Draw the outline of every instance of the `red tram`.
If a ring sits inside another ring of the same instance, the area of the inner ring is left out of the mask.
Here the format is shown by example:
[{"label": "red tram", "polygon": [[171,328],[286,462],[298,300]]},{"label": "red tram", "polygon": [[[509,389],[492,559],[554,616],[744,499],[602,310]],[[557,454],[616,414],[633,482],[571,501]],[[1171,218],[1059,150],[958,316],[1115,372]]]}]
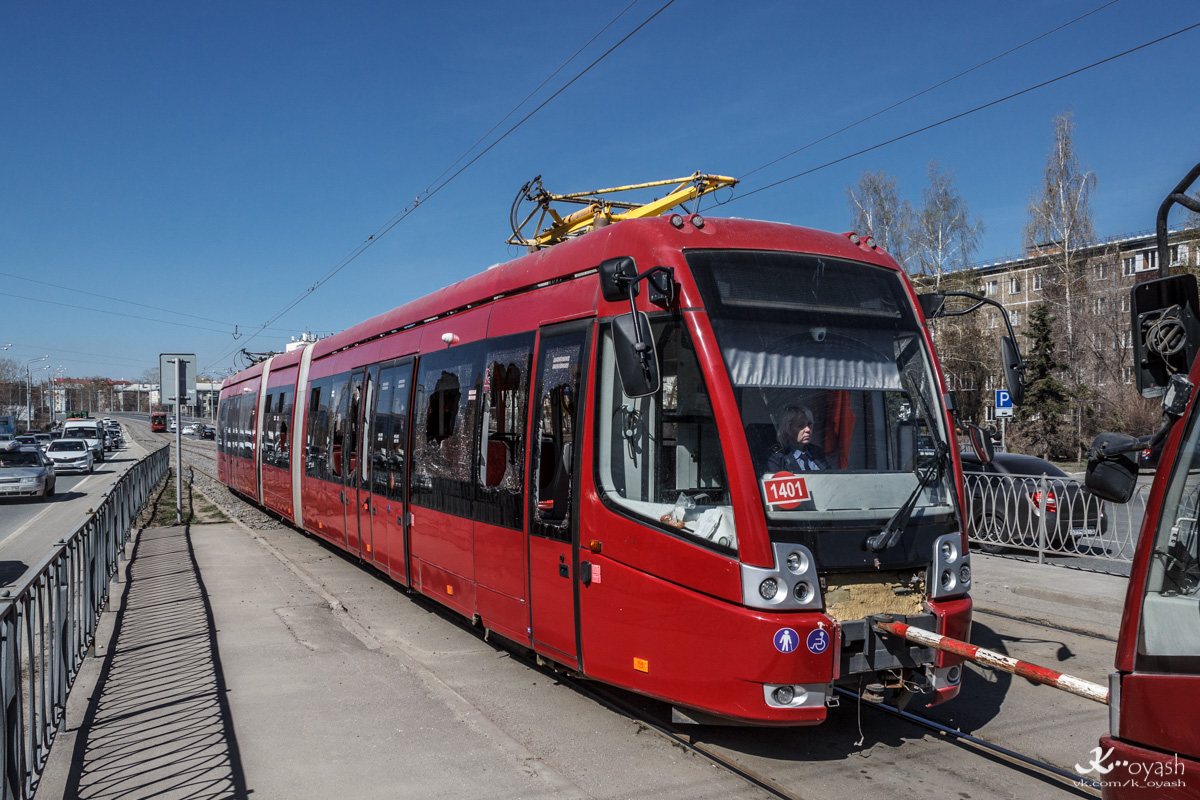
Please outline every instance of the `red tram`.
[{"label": "red tram", "polygon": [[150,427],[151,432],[166,432],[167,428],[167,412],[153,412],[149,415]]},{"label": "red tram", "polygon": [[[895,261],[867,239],[771,223],[677,215],[622,221],[498,266],[325,339],[260,363],[224,381],[218,419],[219,476],[230,488],[388,575],[550,661],[594,679],[667,701],[686,719],[795,726],[822,722],[837,685],[906,691],[919,684],[933,705],[959,692],[960,658],[886,641],[866,621],[879,613],[957,638],[967,639],[971,620],[970,575],[959,463],[947,393],[915,293]],[[801,471],[783,431],[799,422],[808,426],[811,471]]]},{"label": "red tram", "polygon": [[[1146,507],[1128,586],[1113,674],[1109,682],[1110,728],[1091,764],[1108,800],[1200,798],[1200,630],[1200,414],[1195,387],[1200,384],[1200,366],[1195,357],[1200,347],[1200,300],[1194,275],[1167,276],[1173,260],[1167,237],[1167,213],[1176,202],[1200,214],[1200,202],[1186,193],[1200,174],[1198,163],[1164,201],[1158,213],[1158,255],[1163,277],[1134,285],[1131,305],[1135,374],[1138,388],[1145,397],[1161,396],[1165,422],[1148,447],[1164,444]],[[1087,487],[1095,494],[1112,502],[1127,503],[1136,488],[1142,440],[1119,434],[1100,434],[1089,452]]]}]

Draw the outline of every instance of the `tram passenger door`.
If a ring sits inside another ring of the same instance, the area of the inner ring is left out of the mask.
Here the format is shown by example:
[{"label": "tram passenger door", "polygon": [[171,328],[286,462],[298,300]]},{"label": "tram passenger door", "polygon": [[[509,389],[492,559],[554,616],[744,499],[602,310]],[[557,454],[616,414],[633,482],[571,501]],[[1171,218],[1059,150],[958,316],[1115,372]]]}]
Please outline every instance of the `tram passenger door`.
[{"label": "tram passenger door", "polygon": [[[374,549],[371,491],[372,475],[371,443],[379,368],[375,365],[365,369],[361,375],[362,381],[361,400],[358,404],[357,414],[351,417],[355,422],[352,462],[347,467],[347,480],[353,482],[353,492],[348,485],[347,494],[353,499],[355,511],[348,520],[348,530],[357,531],[359,546],[358,551],[361,557],[372,560]],[[356,397],[353,393],[351,400],[353,406]]]},{"label": "tram passenger door", "polygon": [[568,666],[579,667],[577,566],[578,514],[575,487],[581,374],[587,336],[587,329],[576,326],[574,330],[543,330],[538,350],[533,427],[530,438],[529,564],[531,635],[536,649]]},{"label": "tram passenger door", "polygon": [[362,413],[365,370],[361,369],[354,372],[347,387],[347,399],[345,425],[342,442],[341,469],[343,482],[342,501],[344,509],[344,529],[346,533],[346,547],[349,552],[361,555],[363,546],[360,534],[359,494],[360,452],[362,436]]}]

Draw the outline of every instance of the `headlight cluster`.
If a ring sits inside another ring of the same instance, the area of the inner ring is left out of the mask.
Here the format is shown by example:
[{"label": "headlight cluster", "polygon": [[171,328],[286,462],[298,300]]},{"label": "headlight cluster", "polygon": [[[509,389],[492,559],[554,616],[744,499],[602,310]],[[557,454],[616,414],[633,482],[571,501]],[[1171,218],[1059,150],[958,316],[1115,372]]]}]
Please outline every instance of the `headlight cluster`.
[{"label": "headlight cluster", "polygon": [[972,578],[969,554],[963,551],[961,534],[955,533],[939,537],[935,542],[930,578],[927,582],[930,598],[940,598],[963,594],[969,590]]},{"label": "headlight cluster", "polygon": [[759,568],[742,564],[743,601],[747,606],[777,610],[821,610],[822,603],[815,562],[810,551],[801,545],[774,542],[773,547],[775,567],[769,569]]}]

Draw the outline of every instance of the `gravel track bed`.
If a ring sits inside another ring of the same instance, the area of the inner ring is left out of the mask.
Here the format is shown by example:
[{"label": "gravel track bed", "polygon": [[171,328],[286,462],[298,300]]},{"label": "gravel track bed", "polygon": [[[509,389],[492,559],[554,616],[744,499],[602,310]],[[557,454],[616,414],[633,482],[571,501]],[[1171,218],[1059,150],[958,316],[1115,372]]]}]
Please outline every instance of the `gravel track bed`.
[{"label": "gravel track bed", "polygon": [[[208,448],[185,439],[183,443],[182,463],[186,476],[190,476],[193,487],[206,497],[227,515],[256,530],[284,529],[288,526],[279,519],[264,512],[237,496],[216,479],[215,447],[212,454],[202,452]],[[171,447],[171,469],[175,466],[174,435],[163,435],[151,433],[148,424],[135,421],[123,420],[131,437],[140,444],[152,450],[169,443]]]}]

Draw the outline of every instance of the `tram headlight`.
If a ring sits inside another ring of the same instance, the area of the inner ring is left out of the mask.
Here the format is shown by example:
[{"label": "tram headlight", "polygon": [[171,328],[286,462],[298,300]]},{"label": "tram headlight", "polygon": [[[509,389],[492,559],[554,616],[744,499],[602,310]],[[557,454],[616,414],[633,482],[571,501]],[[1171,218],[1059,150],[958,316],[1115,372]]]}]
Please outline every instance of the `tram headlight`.
[{"label": "tram headlight", "polygon": [[799,574],[808,570],[809,563],[807,558],[801,552],[793,551],[787,557],[786,562],[788,570],[794,574]]},{"label": "tram headlight", "polygon": [[789,685],[781,685],[774,690],[773,695],[774,700],[781,705],[786,706],[791,704],[795,698],[795,692],[793,686]]},{"label": "tram headlight", "polygon": [[759,593],[762,598],[769,601],[774,600],[778,592],[778,581],[774,578],[766,578],[759,584]]},{"label": "tram headlight", "polygon": [[944,560],[949,561],[956,561],[957,555],[956,549],[951,541],[943,541],[941,544],[941,554]]},{"label": "tram headlight", "polygon": [[799,581],[793,589],[793,595],[797,602],[803,603],[807,603],[812,595],[812,588],[806,581]]},{"label": "tram headlight", "polygon": [[950,590],[954,587],[955,581],[953,573],[949,568],[942,571],[940,578],[940,583],[943,590]]}]

